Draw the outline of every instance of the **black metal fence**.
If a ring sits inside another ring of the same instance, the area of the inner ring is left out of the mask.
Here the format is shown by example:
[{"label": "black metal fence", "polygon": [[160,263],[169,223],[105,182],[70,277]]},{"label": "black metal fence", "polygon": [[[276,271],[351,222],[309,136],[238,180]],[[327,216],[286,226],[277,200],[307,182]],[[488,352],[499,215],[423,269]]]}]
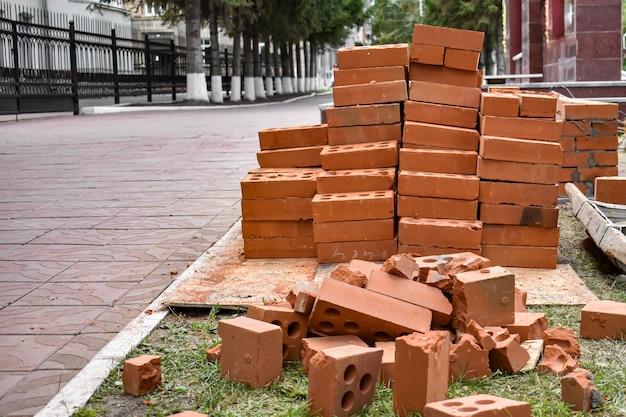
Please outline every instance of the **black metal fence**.
[{"label": "black metal fence", "polygon": [[0,115],[45,112],[72,111],[78,115],[80,98],[113,97],[116,103],[120,103],[120,97],[143,95],[151,102],[153,94],[171,94],[174,101],[178,92],[184,92],[186,83],[186,48],[175,46],[173,40],[150,39],[147,35],[142,41],[117,37],[114,29],[107,35],[76,30],[74,23],[70,22],[67,29],[0,18]]}]

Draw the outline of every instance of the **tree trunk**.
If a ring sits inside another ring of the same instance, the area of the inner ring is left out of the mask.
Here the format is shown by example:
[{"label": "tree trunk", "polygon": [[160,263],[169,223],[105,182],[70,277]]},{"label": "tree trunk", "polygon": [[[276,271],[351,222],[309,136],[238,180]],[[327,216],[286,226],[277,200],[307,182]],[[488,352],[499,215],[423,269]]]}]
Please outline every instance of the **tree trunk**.
[{"label": "tree trunk", "polygon": [[297,82],[298,87],[297,91],[301,93],[305,91],[304,88],[304,81],[302,63],[300,40],[295,45],[296,64],[296,68]]},{"label": "tree trunk", "polygon": [[493,75],[494,71],[494,61],[493,56],[495,43],[494,34],[492,33],[486,33],[485,38],[485,46],[483,50],[483,57],[485,69],[485,75]]},{"label": "tree trunk", "polygon": [[230,101],[237,102],[241,101],[241,33],[238,31],[236,31],[233,36],[232,68],[231,87]]},{"label": "tree trunk", "polygon": [[285,94],[293,94],[290,60],[289,45],[286,41],[281,46],[280,50],[281,54],[282,75],[283,85],[283,90]]},{"label": "tree trunk", "polygon": [[310,65],[309,46],[308,41],[304,40],[303,43],[304,70],[304,91],[308,92],[312,90],[311,84],[310,71]]},{"label": "tree trunk", "polygon": [[184,13],[186,25],[187,50],[186,54],[187,58],[187,68],[186,83],[187,87],[186,100],[209,101],[207,89],[206,77],[204,71],[204,65],[202,49],[201,32],[201,13],[200,0],[185,0],[184,7]]},{"label": "tree trunk", "polygon": [[292,78],[292,93],[297,93],[298,91],[297,80],[298,74],[296,74],[296,69],[294,63],[294,46],[292,42],[288,43],[289,64],[290,70],[290,74]]},{"label": "tree trunk", "polygon": [[263,53],[265,64],[265,79],[266,97],[273,97],[274,93],[272,63],[272,59],[270,52],[270,47],[271,43],[269,35],[265,40],[265,45],[263,49]]},{"label": "tree trunk", "polygon": [[244,99],[252,101],[256,100],[254,85],[254,67],[252,47],[252,37],[249,31],[247,29],[243,34],[244,66]]},{"label": "tree trunk", "polygon": [[273,43],[273,49],[274,71],[274,75],[275,77],[274,82],[277,95],[283,93],[283,86],[281,74],[281,67],[280,56],[279,51],[280,47],[278,42],[274,40]]},{"label": "tree trunk", "polygon": [[266,99],[266,97],[263,79],[260,50],[259,49],[259,35],[257,26],[255,24],[252,37],[253,68],[254,80],[255,94],[256,98]]},{"label": "tree trunk", "polygon": [[309,64],[310,62],[310,74],[312,86],[311,86],[314,91],[319,87],[317,77],[317,46],[314,40],[311,40],[309,49],[310,55]]},{"label": "tree trunk", "polygon": [[210,56],[211,68],[210,72],[211,78],[211,101],[215,103],[223,103],[222,72],[220,59],[219,36],[218,17],[215,8],[215,0],[209,0],[210,28],[210,39],[211,51]]},{"label": "tree trunk", "polygon": [[502,14],[501,9],[498,15],[496,33],[496,40],[497,74],[505,74],[505,57],[503,39],[504,34],[503,31],[504,31],[502,19]]}]

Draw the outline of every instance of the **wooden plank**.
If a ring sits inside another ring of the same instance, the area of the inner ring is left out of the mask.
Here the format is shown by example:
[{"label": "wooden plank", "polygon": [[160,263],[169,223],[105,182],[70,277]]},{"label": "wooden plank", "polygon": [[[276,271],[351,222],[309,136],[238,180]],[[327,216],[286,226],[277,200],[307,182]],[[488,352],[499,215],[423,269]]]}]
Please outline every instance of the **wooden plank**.
[{"label": "wooden plank", "polygon": [[516,287],[527,293],[527,305],[583,305],[598,299],[586,286],[578,276],[571,266],[566,264],[558,264],[556,269],[522,268],[507,267],[506,269],[515,274],[515,279]]}]

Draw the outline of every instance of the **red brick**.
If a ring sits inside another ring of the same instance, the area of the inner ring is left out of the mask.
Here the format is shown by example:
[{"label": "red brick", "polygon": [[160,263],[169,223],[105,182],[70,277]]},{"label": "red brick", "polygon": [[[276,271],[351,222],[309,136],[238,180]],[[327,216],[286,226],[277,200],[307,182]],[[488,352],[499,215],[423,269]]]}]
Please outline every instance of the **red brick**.
[{"label": "red brick", "polygon": [[454,247],[450,248],[445,248],[428,246],[412,245],[398,242],[398,253],[417,254],[425,256],[442,256],[451,254],[459,252],[472,252],[478,255],[480,254],[480,249],[464,248],[458,248]]},{"label": "red brick", "polygon": [[341,69],[335,68],[333,72],[335,86],[342,86],[360,84],[367,84],[374,82],[404,81],[406,78],[406,70],[404,66],[381,66],[380,67]]},{"label": "red brick", "polygon": [[492,260],[496,264],[511,267],[536,268],[555,269],[557,265],[557,261],[558,247],[552,247],[515,246],[506,245],[482,245],[482,255]]},{"label": "red brick", "polygon": [[480,116],[480,131],[482,135],[524,139],[540,140],[554,142],[559,142],[561,135],[561,123],[556,121],[544,119],[532,118],[515,118],[488,116]]},{"label": "red brick", "polygon": [[434,65],[427,65],[411,62],[409,65],[408,79],[411,80],[453,85],[464,87],[476,87],[480,85],[480,72],[476,70],[472,71],[461,70],[457,69]]},{"label": "red brick", "polygon": [[548,320],[545,313],[521,312],[515,312],[515,320],[510,324],[503,324],[502,327],[506,328],[512,334],[516,334],[520,336],[520,341],[543,339],[544,331],[548,329]]},{"label": "red brick", "polygon": [[559,143],[553,142],[486,136],[481,136],[480,141],[480,149],[479,154],[483,159],[531,163],[561,165],[563,158],[563,152]]},{"label": "red brick", "polygon": [[561,401],[569,405],[572,410],[577,411],[588,411],[601,405],[604,401],[601,393],[594,384],[593,372],[579,368],[561,378]]},{"label": "red brick", "polygon": [[496,342],[496,346],[489,352],[490,366],[493,371],[500,370],[507,373],[515,373],[521,370],[530,358],[529,353],[521,346],[517,335],[512,335],[507,332],[493,335],[493,337]]},{"label": "red brick", "polygon": [[285,237],[298,237],[313,236],[313,224],[312,220],[280,221],[281,220],[271,221],[252,221],[247,219],[243,219],[242,224],[242,236],[245,238],[262,238]]},{"label": "red brick", "polygon": [[450,381],[457,381],[463,379],[467,380],[470,379],[491,376],[491,371],[489,367],[489,351],[481,348],[474,337],[468,334],[461,334],[457,341],[450,346]]},{"label": "red brick", "polygon": [[414,273],[419,273],[419,268],[414,260],[408,255],[401,254],[399,255],[394,255],[389,258],[377,269],[372,269],[370,272],[370,276],[373,272],[378,270],[410,280],[413,280]]},{"label": "red brick", "polygon": [[472,129],[476,127],[478,113],[478,109],[472,109],[468,107],[448,106],[442,104],[426,103],[409,100],[404,103],[404,120],[407,121],[429,123],[440,125],[459,127]]},{"label": "red brick", "polygon": [[387,82],[380,82],[343,86],[337,86],[333,88],[333,101],[335,107],[385,103],[402,102],[408,99],[408,94],[406,81],[391,81]]},{"label": "red brick", "polygon": [[256,173],[248,174],[241,182],[242,199],[268,198],[297,197],[314,197],[317,188],[316,177],[322,170],[293,169],[292,171],[279,173]]},{"label": "red brick", "polygon": [[476,51],[470,51],[461,49],[447,48],[445,50],[444,66],[446,67],[463,70],[474,71],[477,69],[479,61],[480,52]]},{"label": "red brick", "polygon": [[499,85],[495,84],[497,85],[488,85],[487,87],[487,91],[489,92],[500,93],[511,94],[515,94],[521,91],[521,90],[519,86],[507,85]]},{"label": "red brick", "polygon": [[462,415],[466,417],[493,416],[503,417],[507,416],[522,417],[532,417],[530,403],[526,402],[520,402],[509,399],[486,394],[475,394],[469,396],[434,402],[427,405],[424,410],[424,417],[450,417]]},{"label": "red brick", "polygon": [[514,183],[502,182],[480,181],[479,202],[483,203],[500,204],[514,204],[528,206],[556,206],[558,198],[558,189],[556,185]]},{"label": "red brick", "polygon": [[320,334],[328,335],[349,334],[358,336],[368,344],[372,344],[377,341],[389,341],[403,334],[414,332],[425,332],[429,330],[432,316],[431,312],[424,308],[374,292],[332,279],[325,279],[322,283],[318,298],[310,317],[309,328]]},{"label": "red brick", "polygon": [[572,357],[577,358],[581,356],[580,346],[576,334],[572,329],[561,327],[554,328],[548,329],[545,330],[542,338],[545,345],[559,345],[567,353]]},{"label": "red brick", "polygon": [[380,270],[382,271],[374,271],[370,274],[366,288],[372,291],[419,306],[429,309],[432,313],[432,327],[445,326],[450,321],[452,312],[452,305],[448,300],[441,290],[431,286],[394,275]]},{"label": "red brick", "polygon": [[395,371],[394,375],[393,398],[394,411],[402,417],[408,416],[415,412],[422,413],[426,404],[445,399],[448,391],[449,371],[450,334],[446,331],[430,331],[425,334],[414,333],[406,336],[399,337],[396,341]]},{"label": "red brick", "polygon": [[135,396],[139,396],[153,391],[162,384],[161,363],[161,356],[155,355],[142,355],[124,361],[122,377],[123,388],[125,393]]},{"label": "red brick", "polygon": [[529,206],[509,204],[498,204],[480,203],[480,214],[479,218],[483,223],[485,228],[487,224],[515,225],[524,226],[538,226],[548,228],[555,228],[558,224],[558,219],[559,211],[558,207],[547,207]]},{"label": "red brick", "polygon": [[313,218],[315,223],[344,221],[353,220],[385,219],[394,218],[395,208],[395,198],[394,191],[390,190],[383,190],[379,191],[326,194],[318,194],[313,199],[312,206]]},{"label": "red brick", "polygon": [[353,335],[338,335],[336,336],[313,337],[303,338],[302,341],[302,358],[301,362],[304,370],[308,375],[309,369],[309,363],[312,357],[320,351],[332,348],[350,345],[363,347],[367,347],[367,344],[358,337]]},{"label": "red brick", "polygon": [[367,220],[349,221],[334,221],[326,223],[314,223],[314,234],[316,242],[336,242],[359,241],[384,240],[394,239],[395,235],[394,218]]},{"label": "red brick", "polygon": [[626,205],[626,177],[609,176],[595,177],[595,200],[607,203]]},{"label": "red brick", "polygon": [[312,198],[294,197],[287,197],[278,199],[263,199],[241,200],[242,213],[242,217],[247,220],[270,220],[274,221],[279,220],[304,220],[313,218],[312,206],[311,204]]},{"label": "red brick", "polygon": [[317,247],[318,259],[318,263],[339,263],[348,262],[355,259],[370,261],[385,261],[388,257],[397,253],[397,239],[388,239],[390,240],[372,241],[365,241],[318,243]]},{"label": "red brick", "polygon": [[562,121],[562,136],[583,136],[588,134],[592,132],[591,123],[590,121]]},{"label": "red brick", "polygon": [[[404,124],[403,145],[416,145],[427,148],[438,149],[446,149],[476,151],[478,150],[479,136],[478,132],[474,129],[433,124],[406,120]],[[418,103],[407,101],[405,105],[405,113],[410,106],[409,103]]]},{"label": "red brick", "polygon": [[395,370],[395,341],[389,341],[387,342],[376,342],[375,347],[383,349],[383,354],[381,366],[380,383],[387,387],[391,388],[393,386],[393,382]]},{"label": "red brick", "polygon": [[359,411],[365,406],[372,402],[381,368],[383,349],[347,345],[320,351],[311,358],[308,385],[308,414],[325,417],[340,416],[350,416]]},{"label": "red brick", "polygon": [[409,89],[409,100],[418,101],[440,104],[464,107],[478,109],[480,102],[480,89],[473,87],[463,87],[451,85],[418,81],[411,81]]},{"label": "red brick", "polygon": [[576,149],[576,137],[562,136],[559,142],[563,151],[575,151]]},{"label": "red brick", "polygon": [[440,198],[421,197],[397,195],[397,217],[404,217],[440,218],[445,219],[470,220],[477,220],[478,212],[478,204],[477,200],[460,200]]},{"label": "red brick", "polygon": [[560,182],[573,182],[575,178],[576,169],[574,168],[559,168],[557,176],[557,181]]},{"label": "red brick", "polygon": [[391,66],[404,66],[408,65],[408,44],[403,43],[399,44],[392,44],[369,46],[346,47],[338,49],[337,54],[337,61],[339,69]]},{"label": "red brick", "polygon": [[477,174],[481,179],[522,183],[545,184],[555,184],[557,181],[558,165],[536,164],[517,162],[493,160],[478,158]]},{"label": "red brick", "polygon": [[611,120],[619,118],[619,107],[617,103],[605,103],[596,101],[568,98],[561,95],[558,102],[558,109],[560,116],[563,120],[577,120],[598,119]]},{"label": "red brick", "polygon": [[295,126],[287,127],[271,128],[261,129],[258,133],[261,150],[265,150],[287,148],[296,148],[314,146],[321,146],[327,144],[327,124],[319,124],[317,125]]},{"label": "red brick", "polygon": [[491,92],[482,92],[481,97],[480,113],[486,115],[504,117],[519,117],[520,100],[516,95]]},{"label": "red brick", "polygon": [[230,319],[221,319],[218,324],[218,334],[222,339],[221,362],[220,376],[244,383],[253,387],[263,387],[282,377],[282,332],[280,326],[242,316]]},{"label": "red brick", "polygon": [[477,153],[473,151],[439,150],[437,149],[413,149],[406,148],[400,149],[399,156],[399,170],[430,172],[457,174],[467,174],[472,175],[476,174]]},{"label": "red brick", "polygon": [[556,227],[516,226],[510,225],[483,225],[483,232],[482,243],[488,245],[536,246],[558,246],[560,228]]},{"label": "red brick", "polygon": [[361,144],[327,146],[322,150],[320,155],[322,167],[326,170],[340,170],[361,169],[382,168],[395,167],[398,163],[398,152],[399,146],[397,141],[386,141]]},{"label": "red brick", "polygon": [[577,150],[617,150],[618,144],[618,139],[617,134],[613,136],[580,136],[576,138],[576,146]]},{"label": "red brick", "polygon": [[386,124],[391,124],[401,122],[400,103],[392,103],[390,104],[378,104],[347,107],[331,107],[326,110],[326,116],[329,127],[356,126]]},{"label": "red brick", "polygon": [[270,258],[289,258],[312,257],[316,257],[317,253],[316,249],[316,245],[312,236],[307,236],[303,237],[294,237],[288,238],[284,237],[266,238],[244,238],[244,254],[247,259]]},{"label": "red brick", "polygon": [[484,33],[482,32],[427,25],[415,24],[414,29],[412,42],[436,45],[458,49],[462,49],[480,52],[483,47]]},{"label": "red brick", "polygon": [[549,345],[544,348],[542,361],[537,366],[537,374],[545,374],[559,376],[567,374],[580,367],[579,362],[566,353],[559,345]]},{"label": "red brick", "polygon": [[257,153],[257,160],[261,168],[296,168],[317,167],[321,166],[320,153],[325,146],[312,146],[308,147],[289,148],[270,150],[264,150]]},{"label": "red brick", "polygon": [[380,168],[378,169],[363,169],[330,171],[323,171],[317,178],[317,190],[319,194],[348,192],[371,191],[394,189],[396,181],[396,168]]},{"label": "red brick", "polygon": [[409,57],[410,63],[417,63],[424,64],[441,66],[444,62],[444,54],[445,48],[442,46],[419,44],[420,43],[412,43],[410,47]]},{"label": "red brick", "polygon": [[619,164],[618,153],[617,151],[606,151],[604,152],[594,152],[592,156],[594,165],[599,166],[616,166]]},{"label": "red brick", "polygon": [[491,334],[486,331],[482,326],[472,319],[466,325],[466,329],[467,333],[471,335],[475,338],[478,343],[484,350],[489,351],[495,347],[496,343]]},{"label": "red brick", "polygon": [[619,174],[619,170],[617,166],[613,166],[611,167],[602,167],[584,168],[582,167],[578,169],[578,181],[594,181],[596,177],[611,176],[616,176]]},{"label": "red brick", "polygon": [[444,198],[464,200],[475,200],[478,196],[480,181],[477,176],[456,174],[450,174],[432,173],[408,171],[400,171],[398,178],[398,193],[402,195],[411,195],[419,197],[427,197]]},{"label": "red brick", "polygon": [[626,334],[626,329],[624,325],[626,321],[626,303],[622,303],[608,300],[591,301],[584,306],[581,312],[580,337],[588,339],[610,339],[621,340]]},{"label": "red brick", "polygon": [[404,217],[399,220],[398,231],[398,238],[403,244],[447,248],[479,248],[482,232],[482,224],[477,221],[451,220],[449,219],[420,219]]},{"label": "red brick", "polygon": [[453,323],[454,327],[462,331],[466,330],[470,321],[473,320],[481,326],[496,326],[513,322],[515,315],[514,303],[515,277],[511,272],[499,266],[494,266],[474,271],[463,272],[456,274],[452,293],[454,310]]},{"label": "red brick", "polygon": [[221,347],[222,347],[221,343],[218,344],[210,348],[206,349],[207,360],[211,362],[219,362],[221,354]]},{"label": "red brick", "polygon": [[556,95],[527,91],[516,93],[520,100],[520,116],[523,117],[550,118],[554,119],[556,117],[557,105],[558,100]]},{"label": "red brick", "polygon": [[307,336],[307,329],[308,315],[295,312],[293,309],[277,306],[261,306],[249,305],[246,316],[251,318],[280,326],[282,330],[282,338],[283,342],[282,355],[284,361],[294,361],[300,358],[302,347],[302,338]]},{"label": "red brick", "polygon": [[329,128],[328,135],[328,144],[332,146],[335,145],[342,145],[360,143],[365,143],[387,141],[394,140],[400,142],[402,138],[402,123],[396,123],[394,124],[388,124],[372,125],[358,126],[336,127]]},{"label": "red brick", "polygon": [[344,264],[339,264],[331,271],[330,278],[338,280],[359,287],[363,288],[366,286],[369,274],[366,276],[364,272],[352,268],[348,265]]},{"label": "red brick", "polygon": [[590,157],[590,152],[580,152],[576,151],[574,152],[563,152],[563,158],[562,167],[583,167],[588,165]]},{"label": "red brick", "polygon": [[595,120],[591,122],[591,134],[595,136],[600,135],[617,135],[619,128],[619,122],[616,120],[609,120],[605,121]]}]

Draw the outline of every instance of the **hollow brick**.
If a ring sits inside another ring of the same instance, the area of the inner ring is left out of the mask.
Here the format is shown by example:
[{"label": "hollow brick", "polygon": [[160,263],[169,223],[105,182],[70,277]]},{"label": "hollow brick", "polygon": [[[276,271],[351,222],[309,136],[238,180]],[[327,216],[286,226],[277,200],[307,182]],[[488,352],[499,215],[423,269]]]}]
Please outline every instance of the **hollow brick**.
[{"label": "hollow brick", "polygon": [[404,217],[399,219],[398,230],[398,240],[404,244],[423,246],[430,246],[444,248],[479,248],[482,234],[482,224],[478,221],[453,220],[449,219],[436,219],[412,218]]},{"label": "hollow brick", "polygon": [[306,336],[307,332],[307,328],[308,316],[304,314],[295,312],[293,309],[277,306],[261,306],[249,305],[246,316],[251,318],[280,326],[282,330],[282,337],[283,341],[282,356],[284,361],[293,361],[300,358],[302,347],[302,338]]},{"label": "hollow brick", "polygon": [[398,175],[398,193],[402,195],[411,195],[419,197],[423,197],[446,198],[464,200],[473,200],[477,199],[481,182],[478,177],[473,175],[451,174],[433,173],[409,171],[400,171]]},{"label": "hollow brick", "polygon": [[256,154],[259,165],[263,168],[298,168],[317,167],[321,166],[320,154],[324,146],[309,146],[307,147],[302,147],[286,148],[270,150],[262,150]]},{"label": "hollow brick", "polygon": [[411,80],[408,95],[409,100],[463,107],[478,109],[480,104],[480,97],[481,89],[474,87],[463,87],[445,84],[433,83]]},{"label": "hollow brick", "polygon": [[361,169],[384,168],[395,167],[398,163],[398,141],[384,141],[361,144],[326,146],[321,152],[320,157],[322,167],[326,170],[340,170]]},{"label": "hollow brick", "polygon": [[429,65],[412,62],[409,63],[408,79],[411,80],[453,85],[464,87],[475,87],[481,84],[479,81],[481,73],[477,70],[469,71],[435,65]]},{"label": "hollow brick", "polygon": [[141,356],[125,360],[122,375],[123,388],[125,393],[136,396],[140,396],[153,391],[162,384],[161,363],[161,356],[155,355],[141,355]]},{"label": "hollow brick", "polygon": [[470,379],[491,376],[491,371],[489,365],[489,352],[481,348],[474,337],[468,334],[462,334],[456,342],[450,345],[450,381],[457,381],[463,379]]},{"label": "hollow brick", "polygon": [[497,137],[489,136],[481,136],[480,141],[480,149],[479,154],[483,159],[529,163],[560,165],[563,159],[563,151],[559,143],[553,142]]},{"label": "hollow brick", "polygon": [[318,194],[313,198],[312,205],[313,218],[315,223],[357,220],[389,219],[394,217],[395,209],[395,193],[391,190],[383,190],[379,191],[356,192],[348,193]]},{"label": "hollow brick", "polygon": [[396,178],[396,168],[379,168],[377,169],[335,170],[322,172],[317,178],[317,192],[320,194],[368,191],[391,190],[395,188]]},{"label": "hollow brick", "polygon": [[543,207],[508,204],[499,204],[481,203],[479,207],[480,213],[479,218],[484,225],[491,224],[513,225],[526,226],[536,226],[552,228],[558,226],[558,219],[559,211],[558,207]]},{"label": "hollow brick", "polygon": [[486,394],[475,394],[469,396],[449,399],[431,403],[426,406],[424,410],[424,417],[476,417],[483,416],[506,417],[530,417],[532,416],[530,403],[517,401]]},{"label": "hollow brick", "polygon": [[477,157],[477,152],[473,151],[429,149],[410,149],[402,148],[399,153],[399,170],[428,172],[476,175]]},{"label": "hollow brick", "polygon": [[345,145],[359,143],[368,143],[394,140],[400,142],[402,138],[402,123],[396,123],[394,124],[384,124],[359,126],[333,127],[329,128],[328,137],[328,145]]},{"label": "hollow brick", "polygon": [[622,303],[608,300],[591,301],[584,306],[581,312],[580,337],[588,339],[602,339],[606,338],[619,340],[626,335],[626,303]]},{"label": "hollow brick", "polygon": [[[455,124],[444,126],[439,122],[450,122],[445,120],[434,120],[434,118],[429,118],[407,117],[404,124],[403,143],[405,146],[410,145],[416,145],[427,148],[435,148],[474,151],[478,151],[479,137],[478,132],[474,129],[463,127],[455,127],[464,123]],[[414,107],[420,108],[422,103],[420,103],[416,106],[408,105],[415,102],[407,101],[405,104],[405,114]],[[422,119],[422,121],[413,121],[418,119]],[[467,126],[472,124],[470,123],[464,125]]]},{"label": "hollow brick", "polygon": [[242,199],[297,197],[312,197],[315,195],[317,188],[316,178],[320,171],[316,170],[300,169],[294,169],[290,172],[270,173],[254,173],[246,175],[241,182]]},{"label": "hollow brick", "polygon": [[[385,66],[365,68],[355,68],[345,69],[335,68],[333,71],[335,86],[343,86],[359,84],[368,84],[372,82],[380,82],[403,81],[406,79],[405,68],[406,67],[398,65],[399,66]],[[332,126],[331,119],[327,119],[329,123],[329,126]]]},{"label": "hollow brick", "polygon": [[333,102],[335,107],[387,103],[402,102],[408,99],[408,93],[406,81],[400,80],[396,81],[378,82],[366,84],[360,84],[344,86],[337,86],[333,88]]},{"label": "hollow brick", "polygon": [[391,44],[368,46],[346,47],[337,49],[337,64],[340,69],[353,68],[382,67],[380,66],[404,66],[408,65],[408,44],[404,43]]},{"label": "hollow brick", "polygon": [[302,339],[302,343],[301,362],[304,370],[308,375],[309,369],[309,363],[312,357],[320,351],[332,348],[350,345],[365,347],[369,346],[357,336],[351,335],[338,335],[336,336],[306,337]]},{"label": "hollow brick", "polygon": [[[405,122],[418,122],[436,125],[442,125],[437,133],[442,134],[447,134],[442,144],[437,145],[438,136],[433,142],[436,147],[440,147],[465,150],[478,150],[478,133],[475,128],[477,124],[477,118],[478,110],[473,108],[450,105],[431,103],[420,101],[407,100],[404,104],[404,118]],[[447,142],[462,133],[463,135],[463,145],[459,146],[451,146]],[[454,130],[453,127],[467,129],[464,131]],[[476,145],[470,147],[464,142],[470,142]],[[405,127],[405,136],[407,131]]]},{"label": "hollow brick", "polygon": [[477,200],[462,200],[425,197],[397,195],[397,217],[412,217],[437,218],[463,220],[478,220],[478,204]]},{"label": "hollow brick", "polygon": [[331,107],[326,110],[326,116],[329,127],[356,126],[387,124],[399,123],[401,120],[400,105],[397,103],[379,104],[345,107]]},{"label": "hollow brick", "polygon": [[283,127],[261,129],[258,133],[260,148],[262,150],[266,150],[288,148],[295,148],[315,146],[322,146],[327,144],[327,132],[328,126],[325,124]]},{"label": "hollow brick", "polygon": [[542,184],[555,184],[557,181],[558,165],[540,164],[535,164],[520,162],[504,161],[484,159],[479,156],[476,173],[481,179],[499,181],[504,181],[521,183]]}]

